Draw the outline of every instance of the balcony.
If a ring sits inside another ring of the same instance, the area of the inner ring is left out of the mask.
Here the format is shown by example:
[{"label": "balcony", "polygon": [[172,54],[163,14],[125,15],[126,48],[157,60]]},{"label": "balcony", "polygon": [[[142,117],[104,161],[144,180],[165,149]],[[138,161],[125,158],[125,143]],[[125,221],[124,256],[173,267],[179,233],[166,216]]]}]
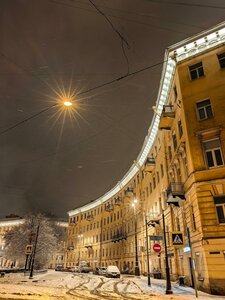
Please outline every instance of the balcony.
[{"label": "balcony", "polygon": [[73,226],[77,224],[77,222],[75,221],[70,221],[69,226]]},{"label": "balcony", "polygon": [[154,157],[148,157],[146,161],[145,162],[145,172],[150,172],[151,174],[154,169],[156,165]]},{"label": "balcony", "polygon": [[105,208],[105,211],[110,212],[113,210],[113,205],[111,204],[107,204]]},{"label": "balcony", "polygon": [[129,197],[133,196],[133,188],[131,187],[127,187],[127,189],[125,191],[125,197]]},{"label": "balcony", "polygon": [[72,251],[74,250],[74,246],[69,246],[68,245],[67,250]]},{"label": "balcony", "polygon": [[115,200],[115,205],[119,205],[118,206],[122,204],[122,198],[121,197],[117,197]]},{"label": "balcony", "polygon": [[175,113],[174,106],[172,105],[164,105],[160,120],[159,127],[160,130],[170,130],[173,123],[173,119],[175,118]]},{"label": "balcony", "polygon": [[167,189],[166,193],[167,195],[167,203],[170,204],[174,204],[175,206],[179,206],[180,203],[185,200],[184,185],[183,183],[179,182],[172,182]]},{"label": "balcony", "polygon": [[127,238],[127,237],[126,233],[119,233],[121,234],[116,234],[116,235],[112,237],[112,242],[114,243],[119,242],[123,240],[126,240]]},{"label": "balcony", "polygon": [[90,214],[86,216],[86,220],[88,221],[92,221],[93,219],[94,218],[92,214]]}]

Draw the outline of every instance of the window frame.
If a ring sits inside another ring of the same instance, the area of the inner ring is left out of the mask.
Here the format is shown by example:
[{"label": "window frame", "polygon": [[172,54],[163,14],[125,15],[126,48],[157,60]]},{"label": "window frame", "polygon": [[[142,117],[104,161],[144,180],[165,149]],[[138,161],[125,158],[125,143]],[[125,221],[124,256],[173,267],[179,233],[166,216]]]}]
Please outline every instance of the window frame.
[{"label": "window frame", "polygon": [[[213,200],[214,198],[215,211],[217,219],[219,225],[225,225],[225,201],[224,199],[224,203],[215,203],[215,199],[218,198],[219,198],[221,197],[219,196],[215,197],[214,195]],[[224,216],[224,222],[221,223],[218,215],[217,208],[218,207],[222,207]],[[225,196],[222,196],[221,198],[224,197],[225,197]]]},{"label": "window frame", "polygon": [[[225,52],[221,52],[223,53],[218,53],[217,56],[218,61],[220,68],[221,69],[225,69],[225,56]],[[224,56],[221,60],[219,57],[219,56],[223,55],[224,55]],[[223,61],[224,62],[224,66],[221,65],[221,61]]]},{"label": "window frame", "polygon": [[[201,60],[200,62],[192,64],[188,66],[189,72],[189,77],[191,81],[196,80],[200,78],[205,76],[205,73],[203,63]],[[196,78],[192,78],[191,73],[191,71],[196,71],[197,75],[197,76]],[[199,71],[198,71],[201,67],[203,71],[203,75],[199,76]],[[200,64],[202,65],[199,67],[194,68],[196,69],[190,70],[191,66],[192,67],[199,65]]]},{"label": "window frame", "polygon": [[[206,166],[209,169],[217,168],[219,167],[223,167],[224,165],[224,160],[222,148],[220,139],[218,138],[212,138],[214,139],[207,140],[203,140],[202,143],[203,150]],[[219,141],[220,147],[212,148],[213,149],[208,149],[206,150],[204,146],[207,142],[216,141],[214,140],[218,140]],[[220,150],[221,157],[222,161],[223,164],[221,165],[217,165],[217,160],[215,154],[215,150]],[[208,162],[207,153],[208,152],[212,152],[212,156],[214,165],[213,166],[209,166]]]},{"label": "window frame", "polygon": [[[198,121],[202,121],[206,120],[211,119],[215,116],[214,115],[212,104],[210,98],[205,98],[207,99],[200,100],[196,102],[195,103],[196,112]],[[209,100],[210,104],[211,105],[207,105],[200,108],[200,109],[204,108],[204,112],[206,117],[204,118],[200,118],[199,109],[197,106],[198,104],[202,102],[206,101]],[[211,117],[207,116],[207,112],[205,108],[205,107],[209,107],[209,106],[211,107],[212,115]]]}]

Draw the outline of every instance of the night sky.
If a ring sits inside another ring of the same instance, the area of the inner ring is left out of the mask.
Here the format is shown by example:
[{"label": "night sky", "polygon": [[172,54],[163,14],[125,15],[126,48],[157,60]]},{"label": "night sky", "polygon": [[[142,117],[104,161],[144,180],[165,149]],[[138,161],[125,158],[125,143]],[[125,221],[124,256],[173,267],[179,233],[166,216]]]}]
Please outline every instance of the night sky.
[{"label": "night sky", "polygon": [[[139,153],[152,118],[152,107],[155,103],[159,86],[162,64],[117,81],[120,77],[163,61],[165,48],[224,20],[225,12],[224,0],[109,0],[0,0],[0,99],[1,103],[0,120],[0,215],[4,216],[11,213],[22,215],[29,211],[41,211],[50,212],[60,217],[65,217],[67,211],[91,201],[102,195],[115,185],[127,171]],[[22,124],[5,132],[6,129],[57,103],[61,90],[68,92],[70,88],[76,92],[79,105],[73,115],[61,113],[59,106],[54,107]],[[88,92],[92,88],[113,80],[116,82]]]}]

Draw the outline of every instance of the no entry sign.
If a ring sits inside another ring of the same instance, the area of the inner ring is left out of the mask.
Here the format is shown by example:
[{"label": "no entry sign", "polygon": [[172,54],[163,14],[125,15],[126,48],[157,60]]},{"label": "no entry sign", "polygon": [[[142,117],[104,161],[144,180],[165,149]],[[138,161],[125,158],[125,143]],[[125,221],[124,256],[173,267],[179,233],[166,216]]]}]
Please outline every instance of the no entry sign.
[{"label": "no entry sign", "polygon": [[153,246],[153,248],[154,252],[159,253],[161,252],[161,245],[157,243],[156,242]]}]

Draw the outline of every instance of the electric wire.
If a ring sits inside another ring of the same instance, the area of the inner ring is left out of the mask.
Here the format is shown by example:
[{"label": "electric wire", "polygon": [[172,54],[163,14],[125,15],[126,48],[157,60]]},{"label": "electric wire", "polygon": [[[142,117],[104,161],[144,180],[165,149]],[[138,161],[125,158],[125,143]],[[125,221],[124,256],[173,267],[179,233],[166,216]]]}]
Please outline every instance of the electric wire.
[{"label": "electric wire", "polygon": [[127,74],[129,74],[130,69],[129,65],[129,61],[125,50],[124,47],[125,44],[129,50],[130,47],[128,42],[120,32],[120,31],[116,29],[114,25],[104,12],[101,10],[99,8],[92,0],[89,0],[89,1],[92,5],[106,20],[110,25],[113,30],[119,37],[121,41],[121,46],[123,55],[125,59],[127,66]]}]

